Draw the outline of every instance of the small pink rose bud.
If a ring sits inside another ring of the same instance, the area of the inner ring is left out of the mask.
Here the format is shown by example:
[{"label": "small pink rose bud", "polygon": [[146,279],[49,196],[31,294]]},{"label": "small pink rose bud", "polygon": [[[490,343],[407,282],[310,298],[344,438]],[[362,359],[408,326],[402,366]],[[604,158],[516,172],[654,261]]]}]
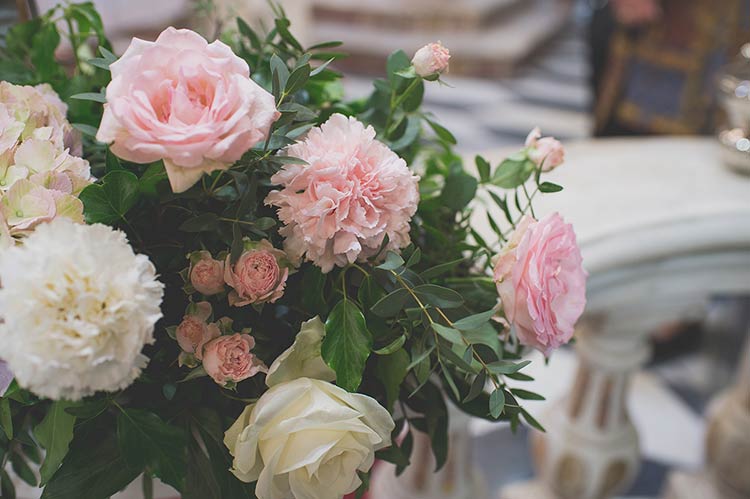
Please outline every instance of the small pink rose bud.
[{"label": "small pink rose bud", "polygon": [[255,344],[254,338],[247,334],[234,333],[236,334],[221,336],[210,341],[204,348],[203,365],[208,375],[219,385],[225,386],[229,383],[237,383],[253,376],[260,372],[267,372],[266,366],[251,351]]},{"label": "small pink rose bud", "polygon": [[233,288],[228,297],[230,305],[241,307],[250,304],[269,302],[273,303],[283,295],[286,282],[289,272],[288,268],[280,265],[280,261],[287,258],[283,251],[276,249],[266,239],[256,243],[247,243],[246,250],[240,257],[235,264],[231,266],[229,255],[226,260],[224,278],[226,283]]},{"label": "small pink rose bud", "polygon": [[564,161],[565,150],[561,142],[551,137],[542,137],[540,129],[536,126],[528,135],[526,139],[525,145],[528,149],[528,156],[537,166],[541,167],[543,171],[547,172],[561,165]]},{"label": "small pink rose bud", "polygon": [[192,262],[189,274],[190,281],[195,290],[207,296],[217,294],[223,291],[225,286],[223,275],[224,275],[224,262],[213,259],[211,255],[208,251],[200,251],[190,256]]},{"label": "small pink rose bud", "polygon": [[441,74],[448,69],[448,64],[450,57],[449,50],[439,42],[428,44],[418,50],[411,61],[414,67],[415,71],[419,76],[424,78]]},{"label": "small pink rose bud", "polygon": [[203,353],[203,347],[207,342],[220,335],[220,331],[216,324],[208,324],[207,321],[211,314],[212,308],[208,302],[200,302],[195,305],[194,313],[189,313],[184,316],[183,320],[177,327],[175,331],[175,337],[181,349],[186,353],[194,355],[196,359],[201,360]]}]

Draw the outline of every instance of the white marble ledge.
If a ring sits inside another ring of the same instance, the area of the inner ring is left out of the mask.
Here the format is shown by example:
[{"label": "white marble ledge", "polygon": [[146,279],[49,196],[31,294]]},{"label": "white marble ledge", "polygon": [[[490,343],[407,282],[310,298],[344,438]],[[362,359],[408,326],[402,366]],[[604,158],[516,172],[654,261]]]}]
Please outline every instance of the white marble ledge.
[{"label": "white marble ledge", "polygon": [[[588,140],[566,144],[566,163],[544,178],[564,186],[563,192],[538,196],[533,205],[538,216],[557,210],[570,222],[574,224],[583,253],[586,266],[590,272],[602,271],[642,261],[671,255],[722,249],[750,248],[750,177],[740,175],[729,170],[721,164],[718,145],[713,138],[667,137],[663,138],[625,138]],[[481,210],[475,210],[474,221],[482,234],[496,240]],[[486,152],[485,157],[494,164],[517,149],[505,149]],[[497,221],[504,219],[498,209],[490,208]],[[473,169],[473,158],[466,163]]]}]

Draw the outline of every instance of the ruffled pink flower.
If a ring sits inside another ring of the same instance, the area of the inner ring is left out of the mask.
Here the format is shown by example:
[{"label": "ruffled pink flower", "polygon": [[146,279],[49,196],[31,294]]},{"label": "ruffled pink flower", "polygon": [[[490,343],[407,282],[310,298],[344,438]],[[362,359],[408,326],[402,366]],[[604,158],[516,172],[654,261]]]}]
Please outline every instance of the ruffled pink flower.
[{"label": "ruffled pink flower", "polygon": [[226,258],[224,279],[227,284],[233,288],[228,297],[230,305],[241,307],[250,304],[258,304],[268,302],[273,303],[283,295],[289,271],[288,267],[281,264],[286,258],[285,253],[275,248],[266,239],[259,242],[247,243],[245,250],[233,266],[230,262],[230,255]]},{"label": "ruffled pink flower", "polygon": [[189,273],[189,278],[193,288],[200,293],[207,296],[217,294],[223,291],[225,287],[224,276],[224,262],[214,259],[208,251],[200,251],[190,256],[192,264]]},{"label": "ruffled pink flower", "polygon": [[566,343],[572,338],[575,324],[583,312],[586,302],[586,284],[587,274],[582,265],[582,258],[572,226],[565,223],[558,213],[554,213],[537,222],[532,218],[527,216],[520,222],[507,246],[497,259],[494,271],[494,277],[507,319],[514,325],[521,344],[533,347],[548,355],[555,349]]},{"label": "ruffled pink flower", "polygon": [[121,58],[110,66],[112,80],[106,90],[107,103],[97,136],[98,141],[110,143],[113,153],[127,160],[145,164],[162,158],[174,192],[183,192],[197,182],[204,173],[226,169],[252,147],[266,138],[272,124],[279,116],[273,96],[250,79],[248,64],[236,55],[221,40],[210,43],[193,31],[169,27],[153,43],[135,38]]},{"label": "ruffled pink flower", "polygon": [[185,352],[194,355],[196,359],[200,360],[203,355],[203,349],[204,345],[221,334],[219,327],[215,324],[208,324],[207,322],[212,312],[212,308],[209,302],[200,302],[195,305],[194,313],[190,313],[185,315],[182,322],[178,325],[175,331],[175,337],[181,349]]},{"label": "ruffled pink flower", "polygon": [[260,372],[267,372],[266,365],[251,352],[255,344],[254,338],[246,334],[236,333],[232,335],[221,336],[212,340],[204,347],[203,356],[203,366],[207,373],[218,385],[225,386],[228,382],[237,383],[251,377]]},{"label": "ruffled pink flower", "polygon": [[323,272],[329,272],[335,265],[340,266],[375,256],[387,235],[389,239],[387,249],[396,250],[409,244],[410,220],[416,211],[419,200],[418,183],[419,178],[410,171],[405,162],[385,145],[375,139],[375,130],[352,118],[335,113],[322,127],[312,129],[305,140],[289,147],[286,154],[305,160],[308,164],[287,164],[271,178],[272,182],[281,186],[281,190],[272,191],[265,200],[266,204],[278,207],[278,216],[285,226],[279,231],[285,238],[285,250],[294,262],[304,257],[319,266]]},{"label": "ruffled pink flower", "polygon": [[412,63],[417,74],[422,77],[428,77],[432,75],[438,75],[447,70],[450,57],[449,50],[439,42],[430,43],[424,46],[417,51],[412,59]]},{"label": "ruffled pink flower", "polygon": [[565,150],[561,142],[551,137],[542,137],[539,127],[535,127],[528,135],[526,139],[525,145],[528,149],[528,156],[534,163],[541,167],[543,171],[547,172],[561,165],[564,161]]}]

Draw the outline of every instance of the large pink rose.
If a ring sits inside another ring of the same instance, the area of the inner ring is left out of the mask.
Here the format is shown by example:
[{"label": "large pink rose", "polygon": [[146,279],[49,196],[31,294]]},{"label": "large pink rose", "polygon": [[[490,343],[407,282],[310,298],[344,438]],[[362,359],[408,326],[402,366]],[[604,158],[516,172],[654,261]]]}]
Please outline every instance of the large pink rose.
[{"label": "large pink rose", "polygon": [[224,262],[214,259],[208,251],[200,251],[190,255],[191,265],[189,272],[189,278],[191,283],[195,290],[207,296],[217,294],[223,291],[225,287],[224,278]]},{"label": "large pink rose", "polygon": [[255,344],[254,338],[246,334],[234,333],[236,334],[221,336],[211,341],[204,347],[203,360],[203,366],[209,376],[219,385],[225,386],[229,383],[236,383],[253,376],[260,372],[266,372],[267,368],[251,351]]},{"label": "large pink rose", "polygon": [[177,327],[175,331],[175,337],[181,349],[185,352],[190,354],[194,354],[195,358],[200,360],[202,358],[204,345],[221,334],[219,328],[216,324],[208,324],[207,321],[211,314],[212,310],[210,303],[206,302],[198,302],[194,307],[193,313],[189,313],[184,316],[183,320]]},{"label": "large pink rose", "polygon": [[527,215],[519,224],[503,252],[499,256],[495,264],[494,277],[507,319],[514,325],[521,344],[533,347],[548,355],[555,349],[569,341],[573,335],[575,325],[584,310],[587,274],[582,265],[582,258],[572,226],[565,223],[560,214],[554,213],[537,222]]},{"label": "large pink rose", "polygon": [[279,299],[283,294],[289,271],[288,267],[282,264],[286,259],[285,253],[275,248],[266,239],[259,242],[246,242],[245,250],[234,265],[231,265],[229,255],[225,263],[225,273],[224,277],[227,284],[233,288],[228,297],[230,305],[241,306],[268,302],[272,303]]},{"label": "large pink rose", "polygon": [[526,139],[525,145],[528,149],[529,158],[546,172],[550,171],[559,166],[564,162],[565,150],[561,142],[552,137],[542,137],[540,129],[536,126],[528,135]]},{"label": "large pink rose", "polygon": [[285,250],[294,262],[305,256],[321,268],[323,272],[329,272],[335,265],[340,266],[374,256],[379,250],[387,234],[389,239],[387,249],[396,250],[409,244],[410,220],[416,211],[419,200],[418,183],[419,178],[410,171],[404,160],[375,138],[375,130],[352,118],[335,113],[322,127],[312,129],[305,140],[289,147],[286,154],[305,160],[308,164],[287,164],[271,178],[272,182],[281,186],[281,190],[272,191],[266,199],[265,203],[278,207],[278,216],[285,225],[279,232],[285,237]]},{"label": "large pink rose", "polygon": [[197,33],[184,29],[178,30],[171,27],[161,33],[154,43],[135,38],[121,58],[110,66],[112,80],[106,90],[107,103],[97,136],[98,141],[112,143],[111,149],[117,155],[130,161],[145,163],[163,159],[173,190],[181,193],[197,182],[204,173],[227,168],[241,157],[243,153],[267,137],[272,124],[280,115],[276,109],[273,96],[250,79],[248,65],[220,41],[209,43]]}]

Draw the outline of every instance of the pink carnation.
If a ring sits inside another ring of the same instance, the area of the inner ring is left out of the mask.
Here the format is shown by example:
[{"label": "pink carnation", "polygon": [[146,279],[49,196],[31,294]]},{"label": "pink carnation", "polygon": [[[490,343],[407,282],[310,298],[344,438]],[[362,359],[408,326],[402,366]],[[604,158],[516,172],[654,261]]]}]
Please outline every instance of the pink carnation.
[{"label": "pink carnation", "polygon": [[415,71],[420,77],[428,77],[432,75],[437,75],[447,70],[450,57],[449,50],[439,42],[434,43],[430,43],[419,49],[415,54],[412,61]]},{"label": "pink carnation", "polygon": [[252,147],[266,138],[272,124],[280,115],[276,109],[273,96],[250,79],[248,65],[220,40],[209,43],[194,31],[169,27],[153,43],[135,38],[121,58],[110,66],[112,80],[106,90],[107,103],[97,136],[98,141],[112,144],[111,149],[116,155],[141,164],[163,159],[173,190],[178,193],[187,190],[205,173],[226,169]]},{"label": "pink carnation", "polygon": [[305,140],[289,147],[286,154],[306,160],[307,165],[288,164],[270,179],[283,188],[269,194],[265,203],[278,207],[278,216],[285,225],[279,232],[285,237],[285,251],[295,261],[305,256],[327,273],[334,267],[375,256],[387,235],[389,239],[387,249],[399,249],[409,244],[410,220],[416,211],[419,200],[418,177],[409,170],[404,160],[375,138],[375,131],[353,118],[349,118],[336,113],[320,127],[312,129]]},{"label": "pink carnation", "polygon": [[282,251],[275,249],[266,239],[256,243],[246,243],[246,249],[233,266],[230,262],[230,255],[226,258],[224,278],[227,284],[233,288],[228,297],[230,305],[241,306],[268,302],[272,303],[279,299],[283,294],[289,270],[286,266],[280,263],[287,258]]},{"label": "pink carnation", "polygon": [[526,139],[525,145],[528,149],[528,156],[537,166],[541,167],[543,171],[547,172],[561,165],[564,161],[565,150],[561,142],[551,137],[542,137],[539,127],[535,127],[528,135]]},{"label": "pink carnation", "polygon": [[189,273],[189,278],[193,288],[200,293],[207,296],[217,294],[223,291],[225,287],[224,278],[224,262],[214,259],[208,251],[199,251],[191,256],[191,265]]},{"label": "pink carnation", "polygon": [[204,345],[209,341],[217,337],[221,334],[217,324],[208,324],[207,321],[211,314],[212,310],[210,303],[206,302],[200,302],[195,305],[194,313],[190,313],[185,315],[182,322],[178,325],[175,331],[175,337],[181,349],[185,352],[190,354],[194,354],[196,359],[202,359]]},{"label": "pink carnation", "polygon": [[246,334],[236,333],[232,335],[221,336],[212,340],[204,347],[203,360],[203,366],[207,373],[217,384],[224,386],[229,382],[237,383],[255,375],[259,372],[267,372],[266,366],[251,351],[255,344],[254,338]]},{"label": "pink carnation", "polygon": [[573,335],[575,323],[584,311],[587,272],[582,268],[582,259],[572,226],[565,223],[558,213],[554,213],[537,222],[528,215],[520,222],[504,251],[498,258],[494,270],[494,277],[507,319],[514,325],[521,344],[533,347],[548,355],[555,349],[569,341]]}]

